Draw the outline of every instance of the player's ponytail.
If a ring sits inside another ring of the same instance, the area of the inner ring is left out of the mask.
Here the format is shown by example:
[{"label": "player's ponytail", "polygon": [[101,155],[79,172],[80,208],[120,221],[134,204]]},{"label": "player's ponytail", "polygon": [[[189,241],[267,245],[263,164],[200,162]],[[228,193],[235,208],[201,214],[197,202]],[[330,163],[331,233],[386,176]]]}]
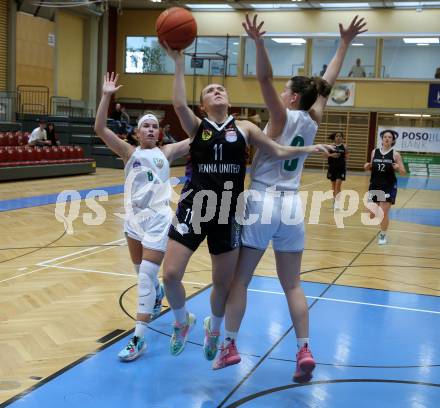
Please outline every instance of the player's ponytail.
[{"label": "player's ponytail", "polygon": [[312,78],[317,88],[319,96],[320,95],[326,97],[328,97],[331,91],[332,87],[327,81],[319,77],[314,77]]},{"label": "player's ponytail", "polygon": [[297,93],[301,95],[299,105],[299,109],[307,111],[312,107],[316,100],[319,94],[326,97],[330,94],[331,87],[326,81],[319,77],[315,77],[295,76],[290,79],[291,87],[290,85],[292,93]]}]

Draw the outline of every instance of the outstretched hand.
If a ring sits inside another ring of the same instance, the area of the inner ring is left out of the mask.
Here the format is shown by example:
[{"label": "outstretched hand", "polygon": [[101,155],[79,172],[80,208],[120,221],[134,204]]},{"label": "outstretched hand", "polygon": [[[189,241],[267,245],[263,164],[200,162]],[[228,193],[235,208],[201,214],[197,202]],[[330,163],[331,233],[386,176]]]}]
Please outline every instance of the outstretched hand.
[{"label": "outstretched hand", "polygon": [[184,58],[184,55],[182,50],[172,50],[166,41],[160,41],[161,46],[164,48],[167,54],[170,58],[174,60],[175,63],[179,62],[183,62]]},{"label": "outstretched hand", "polygon": [[322,144],[318,144],[314,145],[306,146],[305,148],[307,151],[307,153],[321,153],[328,154],[333,152],[333,147],[332,145]]},{"label": "outstretched hand", "polygon": [[351,22],[348,28],[345,29],[342,25],[343,24],[339,24],[339,28],[340,34],[341,39],[348,44],[358,35],[367,31],[368,31],[368,29],[363,27],[366,27],[367,23],[365,22],[364,18],[358,19],[359,16],[355,16],[353,20]]},{"label": "outstretched hand", "polygon": [[265,31],[260,31],[264,25],[264,21],[261,21],[257,26],[257,19],[258,15],[254,16],[251,23],[248,13],[247,15],[246,13],[246,22],[243,22],[242,25],[245,30],[249,36],[251,38],[256,41],[257,40],[262,38],[262,36],[267,32]]},{"label": "outstretched hand", "polygon": [[108,71],[104,76],[104,81],[102,89],[103,94],[107,94],[110,95],[116,93],[122,86],[123,85],[116,86],[119,76],[118,74],[115,75],[113,71],[111,74]]}]

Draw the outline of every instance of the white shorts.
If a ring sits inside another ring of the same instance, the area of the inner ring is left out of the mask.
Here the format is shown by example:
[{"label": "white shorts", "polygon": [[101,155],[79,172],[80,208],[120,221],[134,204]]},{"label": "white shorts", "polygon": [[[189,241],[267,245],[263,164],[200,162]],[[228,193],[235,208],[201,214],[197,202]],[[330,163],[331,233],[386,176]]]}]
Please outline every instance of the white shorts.
[{"label": "white shorts", "polygon": [[292,191],[273,191],[271,192],[258,190],[254,188],[261,196],[262,200],[256,202],[254,197],[248,197],[246,205],[246,214],[245,219],[248,223],[258,215],[257,221],[248,225],[244,224],[242,232],[242,246],[250,247],[264,251],[272,240],[273,250],[283,252],[301,252],[304,248],[304,218],[301,199],[297,193]]},{"label": "white shorts", "polygon": [[152,214],[150,212],[148,217],[143,218],[138,214],[125,220],[124,225],[124,232],[131,238],[140,242],[144,248],[165,252],[167,247],[168,237],[168,232],[172,219],[172,213],[170,210],[170,213],[165,215],[160,213]]}]

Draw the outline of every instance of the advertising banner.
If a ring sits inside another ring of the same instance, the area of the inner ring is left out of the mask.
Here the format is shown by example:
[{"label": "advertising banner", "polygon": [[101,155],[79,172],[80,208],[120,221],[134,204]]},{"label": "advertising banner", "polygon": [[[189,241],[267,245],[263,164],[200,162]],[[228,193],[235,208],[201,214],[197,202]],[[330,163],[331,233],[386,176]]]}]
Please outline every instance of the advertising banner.
[{"label": "advertising banner", "polygon": [[381,145],[380,133],[385,130],[392,130],[396,132],[398,136],[396,141],[395,148],[397,151],[416,152],[440,153],[440,128],[424,128],[408,127],[386,126],[379,126],[377,133],[377,140],[376,144],[379,148]]}]

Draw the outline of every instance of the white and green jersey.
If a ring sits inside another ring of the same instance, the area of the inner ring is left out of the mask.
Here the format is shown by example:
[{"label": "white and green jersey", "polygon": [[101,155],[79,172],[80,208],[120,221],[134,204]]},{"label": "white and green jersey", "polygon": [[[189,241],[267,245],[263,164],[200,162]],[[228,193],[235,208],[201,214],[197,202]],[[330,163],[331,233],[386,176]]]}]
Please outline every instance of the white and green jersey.
[{"label": "white and green jersey", "polygon": [[169,201],[171,197],[171,191],[169,183],[170,171],[169,161],[158,147],[150,149],[142,149],[138,146],[130,158],[127,162],[124,169],[125,175],[125,182],[124,191],[126,204],[129,203],[136,213],[140,210],[152,210],[156,212],[161,212],[169,207]]},{"label": "white and green jersey", "polygon": [[[303,166],[307,156],[301,155],[294,159],[290,160],[280,160],[264,152],[257,150],[251,168],[251,177],[252,183],[269,187],[276,186],[277,190],[288,191],[296,191],[299,187]],[[317,131],[318,125],[310,116],[308,112],[299,110],[287,110],[287,116],[285,125],[281,134],[276,140],[279,144],[289,146],[305,146],[312,145]]]}]

